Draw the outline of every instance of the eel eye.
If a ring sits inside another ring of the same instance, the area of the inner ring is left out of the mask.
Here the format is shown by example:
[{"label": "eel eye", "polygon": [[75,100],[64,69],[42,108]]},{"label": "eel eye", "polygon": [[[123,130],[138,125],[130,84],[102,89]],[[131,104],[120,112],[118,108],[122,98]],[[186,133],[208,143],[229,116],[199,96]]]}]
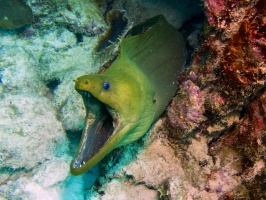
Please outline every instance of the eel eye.
[{"label": "eel eye", "polygon": [[103,83],[103,87],[105,90],[109,90],[110,88],[110,83],[109,82],[105,82]]}]

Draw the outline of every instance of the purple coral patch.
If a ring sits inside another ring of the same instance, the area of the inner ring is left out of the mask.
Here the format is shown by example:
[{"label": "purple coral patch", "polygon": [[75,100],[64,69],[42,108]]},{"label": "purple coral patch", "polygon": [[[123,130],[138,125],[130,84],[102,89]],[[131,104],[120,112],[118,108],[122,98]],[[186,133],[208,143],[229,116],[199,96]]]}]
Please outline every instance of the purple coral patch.
[{"label": "purple coral patch", "polygon": [[186,130],[190,131],[196,128],[197,125],[201,122],[205,120],[205,118],[203,114],[205,110],[204,103],[204,99],[201,93],[200,88],[191,81],[187,79],[183,84],[179,92],[179,95],[172,101],[171,105],[168,109],[167,112],[170,123],[174,128],[181,128],[182,130]]}]

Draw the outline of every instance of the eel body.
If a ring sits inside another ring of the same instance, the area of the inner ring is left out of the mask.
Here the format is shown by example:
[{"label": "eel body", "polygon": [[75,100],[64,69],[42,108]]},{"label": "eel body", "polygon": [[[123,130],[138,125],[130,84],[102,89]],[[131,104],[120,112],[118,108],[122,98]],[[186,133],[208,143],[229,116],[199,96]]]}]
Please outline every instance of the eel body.
[{"label": "eel body", "polygon": [[111,151],[119,146],[128,144],[138,139],[146,133],[152,124],[163,112],[178,88],[177,77],[185,63],[186,51],[185,43],[181,34],[161,16],[157,16],[133,28],[132,32],[132,36],[125,38],[120,44],[120,53],[117,58],[107,70],[100,74],[90,74],[79,77],[75,82],[75,89],[82,95],[86,111],[85,125],[77,154],[71,164],[70,168],[72,175],[80,175],[93,167]]}]

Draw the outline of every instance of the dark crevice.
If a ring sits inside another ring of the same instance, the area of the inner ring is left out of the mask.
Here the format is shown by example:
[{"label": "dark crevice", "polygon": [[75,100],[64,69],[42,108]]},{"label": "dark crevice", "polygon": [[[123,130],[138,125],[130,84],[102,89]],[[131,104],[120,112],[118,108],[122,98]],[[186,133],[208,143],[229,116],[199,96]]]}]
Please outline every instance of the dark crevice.
[{"label": "dark crevice", "polygon": [[113,9],[113,6],[114,0],[109,0],[107,3],[106,10],[105,8],[104,15],[105,20],[107,23],[107,13]]},{"label": "dark crevice", "polygon": [[11,174],[13,174],[26,171],[26,172],[30,170],[26,170],[26,168],[23,168],[25,167],[15,169],[11,167],[4,167],[0,169],[0,174],[6,173]]},{"label": "dark crevice", "polygon": [[[182,33],[185,38],[187,50],[187,57],[185,66],[190,66],[192,62],[193,58],[193,54],[195,51],[196,46],[191,46],[188,41],[189,41],[189,37],[191,37],[191,33],[192,35],[195,31],[200,30],[197,36],[198,37],[194,40],[198,40],[198,45],[200,44],[200,40],[201,40],[200,36],[201,36],[204,22],[206,19],[206,18],[203,12],[201,15],[196,16],[189,20],[184,23],[180,29],[181,34]],[[195,36],[196,37],[196,33]]]},{"label": "dark crevice", "polygon": [[75,33],[75,35],[77,40],[76,44],[77,42],[77,44],[83,42],[83,35],[79,33]]},{"label": "dark crevice", "polygon": [[61,82],[59,79],[52,79],[46,82],[46,86],[53,92],[55,91],[58,86]]},{"label": "dark crevice", "polygon": [[238,124],[234,123],[230,126],[231,127],[226,128],[210,140],[207,145],[210,147],[213,143],[217,142],[221,137],[226,135],[236,128],[236,125]]},{"label": "dark crevice", "polygon": [[95,48],[96,53],[97,52],[100,52],[113,43],[123,34],[127,27],[129,22],[125,15],[125,11],[117,10],[113,10],[107,13],[107,21],[109,25],[109,27],[105,34],[100,38],[99,42]]},{"label": "dark crevice", "polygon": [[254,163],[251,159],[250,161],[250,157],[249,159],[246,155],[243,155],[243,163],[242,161],[243,167],[242,165],[243,169],[246,169],[254,167]]},{"label": "dark crevice", "polygon": [[247,112],[247,110],[245,106],[241,108],[243,109],[240,110],[240,114],[239,119],[245,118],[244,117]]},{"label": "dark crevice", "polygon": [[77,131],[70,130],[66,130],[66,135],[70,143],[69,144],[69,155],[74,157],[78,148],[79,143],[82,135],[82,130],[75,130]]}]

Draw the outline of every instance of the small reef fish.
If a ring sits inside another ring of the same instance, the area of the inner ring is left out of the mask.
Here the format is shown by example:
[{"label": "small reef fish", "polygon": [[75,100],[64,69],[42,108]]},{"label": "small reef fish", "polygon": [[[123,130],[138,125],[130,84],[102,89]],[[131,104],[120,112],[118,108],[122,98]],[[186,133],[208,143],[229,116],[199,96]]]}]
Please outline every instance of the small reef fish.
[{"label": "small reef fish", "polygon": [[70,170],[73,175],[79,175],[89,170],[94,166],[110,152],[117,147],[128,144],[138,139],[146,133],[154,121],[162,114],[178,88],[177,77],[185,63],[186,57],[186,51],[185,42],[181,34],[170,24],[166,20],[163,16],[156,16],[134,27],[130,36],[122,40],[120,44],[120,53],[117,58],[107,70],[100,74],[89,74],[77,78],[75,82],[75,88],[82,97],[86,110],[85,125],[77,153],[70,166]]},{"label": "small reef fish", "polygon": [[33,14],[31,8],[21,0],[0,0],[0,27],[7,29],[14,29],[19,28],[26,25],[31,24],[33,19]]}]

